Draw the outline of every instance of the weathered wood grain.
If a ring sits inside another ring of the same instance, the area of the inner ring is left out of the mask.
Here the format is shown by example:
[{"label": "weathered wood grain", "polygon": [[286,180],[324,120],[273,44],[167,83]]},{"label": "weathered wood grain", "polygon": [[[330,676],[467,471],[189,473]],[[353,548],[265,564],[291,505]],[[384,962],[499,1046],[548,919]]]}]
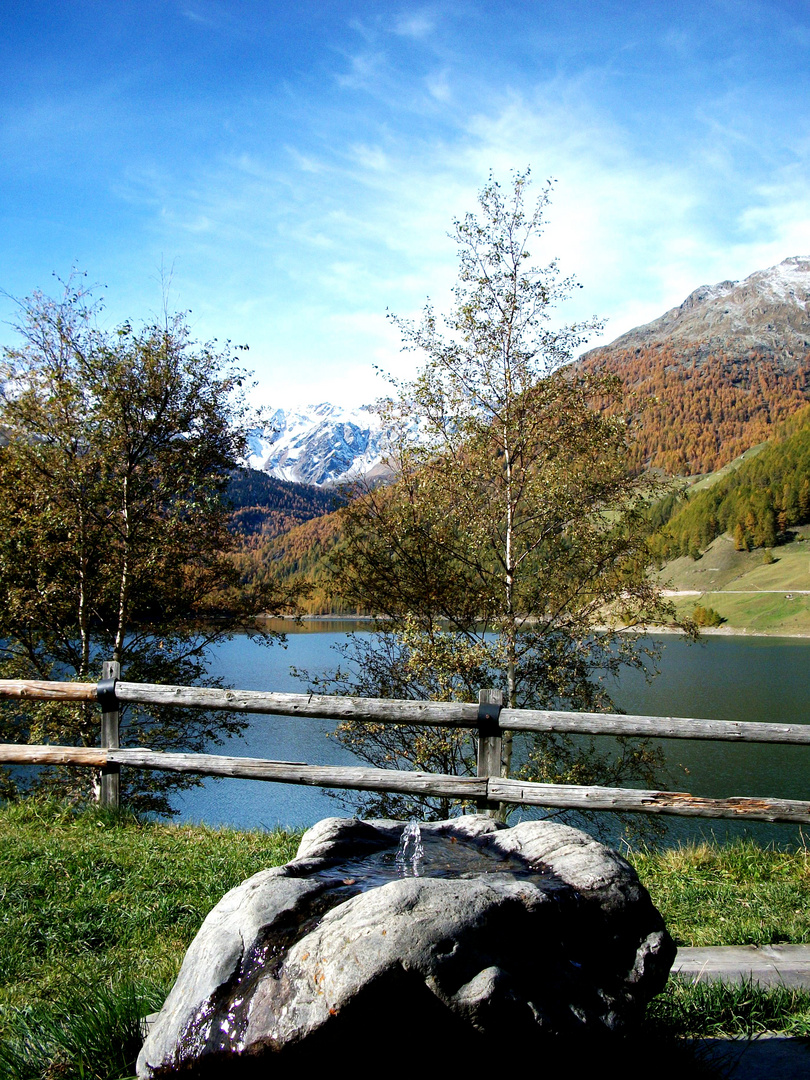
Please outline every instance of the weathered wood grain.
[{"label": "weathered wood grain", "polygon": [[[502,738],[498,721],[493,719],[478,728],[477,751],[477,777],[485,777],[501,774]],[[490,705],[501,707],[503,703],[503,692],[497,689],[481,689],[479,693],[479,714],[481,706]],[[498,804],[491,803],[485,799],[478,799],[477,808],[489,815],[497,815]]]},{"label": "weathered wood grain", "polygon": [[653,716],[537,710],[529,709],[520,710],[504,709],[499,717],[502,729],[545,732],[564,732],[603,735],[610,735],[745,742],[763,742],[810,745],[810,725],[687,718],[667,716]]},{"label": "weathered wood grain", "polygon": [[[313,717],[345,721],[478,728],[478,706],[472,703],[408,701],[143,684],[121,681],[116,683],[116,693],[121,702],[217,709],[294,717]],[[553,732],[741,742],[810,745],[810,725],[750,722],[662,716],[649,716],[525,709],[502,709],[499,723],[501,731]],[[51,700],[96,701],[95,684],[0,680],[0,697]]]},{"label": "weathered wood grain", "polygon": [[543,784],[496,777],[490,777],[488,783],[489,796],[505,802],[571,809],[655,813],[712,818],[727,818],[810,824],[810,802],[752,797],[732,797],[721,799],[697,797],[687,793],[614,788]]},{"label": "weathered wood grain", "polygon": [[72,747],[49,745],[0,744],[0,763],[22,765],[59,765],[103,767],[107,766],[107,752],[104,748]]},{"label": "weathered wood grain", "polygon": [[[478,707],[474,704],[462,703],[402,701],[395,700],[165,686],[120,682],[115,688],[121,700],[149,704],[161,703],[262,713],[369,722],[477,728]],[[810,725],[732,721],[671,717],[522,709],[502,709],[499,722],[500,730],[593,734],[810,745]]]},{"label": "weathered wood grain", "polygon": [[175,686],[123,682],[116,683],[116,693],[121,701],[148,704],[161,704],[293,716],[314,717],[341,720],[352,719],[364,721],[477,728],[477,704],[364,698]]},{"label": "weathered wood grain", "polygon": [[0,698],[14,698],[39,700],[84,701],[96,703],[96,683],[76,683],[52,681],[20,680],[0,680]]},{"label": "weathered wood grain", "polygon": [[584,810],[602,810],[810,824],[810,802],[753,797],[705,798],[681,792],[543,784],[496,777],[468,777],[356,767],[321,766],[214,755],[162,753],[145,749],[110,749],[0,744],[0,762],[7,764],[59,764],[99,768],[114,765],[328,787],[441,796],[463,799]]},{"label": "weathered wood grain", "polygon": [[[99,802],[101,806],[113,809],[120,808],[120,766],[113,764],[108,764],[102,771],[100,781]],[[117,748],[119,744],[119,730],[120,716],[119,709],[101,713],[101,746],[107,748]],[[106,680],[110,679],[117,680],[120,676],[120,663],[113,661],[104,661],[102,667],[102,678]]]},{"label": "weathered wood grain", "polygon": [[382,790],[403,793],[439,795],[462,799],[471,799],[486,795],[487,783],[486,778],[469,777],[357,767],[320,766],[215,755],[166,753],[137,749],[107,750],[107,761],[127,766],[298,784],[368,790]]}]

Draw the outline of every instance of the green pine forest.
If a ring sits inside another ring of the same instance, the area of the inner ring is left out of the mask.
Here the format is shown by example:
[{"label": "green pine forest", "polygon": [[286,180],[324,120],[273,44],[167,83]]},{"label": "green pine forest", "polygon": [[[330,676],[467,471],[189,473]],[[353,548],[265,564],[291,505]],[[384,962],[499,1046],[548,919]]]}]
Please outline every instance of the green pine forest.
[{"label": "green pine forest", "polygon": [[810,407],[805,407],[783,424],[774,438],[750,451],[714,477],[670,495],[650,510],[651,523],[658,527],[651,542],[662,562],[685,554],[696,558],[722,533],[731,533],[736,550],[770,549],[789,540],[794,527],[810,522]]}]

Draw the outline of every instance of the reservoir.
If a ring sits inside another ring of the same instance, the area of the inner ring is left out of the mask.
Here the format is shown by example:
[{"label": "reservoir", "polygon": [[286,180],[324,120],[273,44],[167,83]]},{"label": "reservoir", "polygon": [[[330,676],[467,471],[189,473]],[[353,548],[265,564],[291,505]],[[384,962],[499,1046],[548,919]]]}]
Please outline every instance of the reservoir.
[{"label": "reservoir", "polygon": [[[659,673],[649,684],[640,672],[626,671],[611,688],[618,709],[631,713],[748,721],[803,723],[810,721],[810,639],[713,636],[694,646],[677,636],[663,636]],[[661,787],[707,797],[751,796],[810,800],[810,747],[666,740],[667,773]],[[245,828],[305,827],[326,816],[351,814],[351,806],[318,788],[232,779],[206,779],[202,786],[175,797],[176,819]],[[335,649],[350,631],[364,632],[353,623],[310,621],[288,633],[286,646],[264,646],[239,636],[212,651],[211,674],[220,677],[225,687],[305,693],[308,684],[290,673],[291,666],[317,676],[335,668],[340,658]],[[213,752],[317,764],[357,764],[358,760],[331,735],[333,721],[251,715],[245,735],[229,739]],[[665,816],[666,842],[750,835],[765,843],[802,844],[803,838],[799,827]],[[537,810],[517,808],[511,822],[539,814]]]}]

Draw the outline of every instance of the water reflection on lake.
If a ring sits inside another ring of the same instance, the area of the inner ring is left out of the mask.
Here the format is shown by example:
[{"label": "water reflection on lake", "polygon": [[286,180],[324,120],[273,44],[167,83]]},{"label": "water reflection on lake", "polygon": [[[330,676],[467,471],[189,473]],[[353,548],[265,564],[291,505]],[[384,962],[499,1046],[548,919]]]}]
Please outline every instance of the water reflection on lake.
[{"label": "water reflection on lake", "polygon": [[[680,637],[665,637],[659,675],[648,685],[640,673],[626,672],[614,687],[613,696],[619,708],[634,713],[772,722],[807,723],[810,718],[810,641],[799,639],[717,637],[691,647]],[[670,740],[664,743],[669,764],[668,789],[715,797],[742,795],[807,799],[810,774],[810,747],[748,745]],[[175,799],[180,819],[241,827],[307,826],[322,817],[350,812],[319,788],[228,779],[205,781],[204,785]],[[362,633],[368,625],[345,621],[310,621],[300,628],[288,626],[287,648],[261,646],[240,636],[217,647],[210,670],[233,688],[303,692],[307,686],[290,675],[291,666],[318,674],[335,667],[339,658],[333,649],[352,629]],[[356,764],[353,755],[328,734],[334,724],[328,721],[253,715],[245,737],[226,741],[219,753],[322,764]],[[669,842],[701,837],[750,834],[765,842],[791,843],[801,840],[797,827],[667,817],[667,833]]]}]

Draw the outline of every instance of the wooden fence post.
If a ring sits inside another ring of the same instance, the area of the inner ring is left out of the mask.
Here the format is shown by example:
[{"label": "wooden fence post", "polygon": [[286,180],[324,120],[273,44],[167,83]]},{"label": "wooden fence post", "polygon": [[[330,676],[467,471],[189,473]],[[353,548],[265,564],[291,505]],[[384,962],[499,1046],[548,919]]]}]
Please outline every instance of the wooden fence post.
[{"label": "wooden fence post", "polygon": [[[489,776],[500,777],[501,770],[502,738],[498,720],[503,702],[502,691],[495,689],[481,689],[479,695],[477,754],[477,777],[485,777]],[[499,803],[480,798],[477,802],[477,807],[489,816],[496,816],[499,811]]]},{"label": "wooden fence post", "polygon": [[[120,765],[110,765],[102,767],[100,785],[100,805],[109,808],[120,808]],[[101,748],[119,748],[119,724],[120,714],[116,703],[114,710],[102,711],[101,718]],[[109,661],[102,664],[102,679],[107,680],[116,680],[120,678],[120,663],[113,661]]]}]

